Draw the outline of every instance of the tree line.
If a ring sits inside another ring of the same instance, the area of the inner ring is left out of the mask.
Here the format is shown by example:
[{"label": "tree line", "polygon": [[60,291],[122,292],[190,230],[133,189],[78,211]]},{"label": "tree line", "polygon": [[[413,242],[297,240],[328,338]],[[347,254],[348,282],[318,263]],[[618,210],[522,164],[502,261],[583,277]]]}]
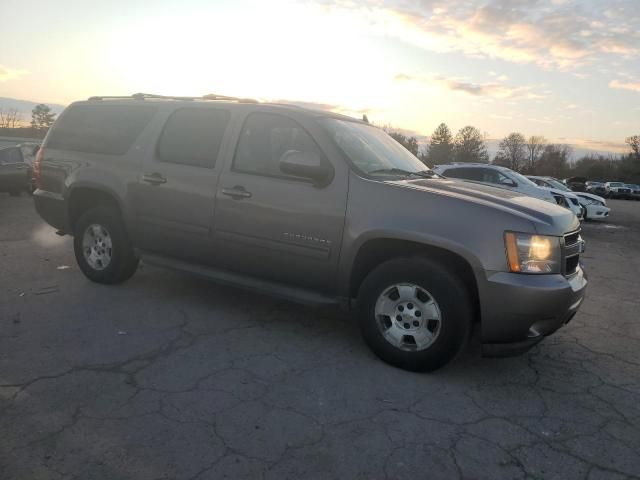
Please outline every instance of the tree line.
[{"label": "tree line", "polygon": [[[498,150],[491,162],[525,174],[566,178],[574,176],[585,177],[590,180],[613,181],[617,180],[632,183],[640,183],[640,135],[628,136],[625,141],[629,148],[629,153],[617,155],[590,154],[572,161],[573,151],[569,145],[549,143],[543,136],[526,136],[518,132],[512,132],[500,141]],[[446,123],[441,123],[431,135],[428,145],[421,149],[416,138],[386,129],[390,135],[427,165],[434,165],[458,162],[490,163],[485,136],[474,126],[465,126],[454,136]]]},{"label": "tree line", "polygon": [[45,104],[38,104],[31,110],[31,120],[29,124],[25,125],[22,120],[22,113],[15,108],[6,110],[0,109],[0,136],[15,136],[22,137],[43,138],[48,130],[55,121],[56,114],[52,112],[50,107]]}]

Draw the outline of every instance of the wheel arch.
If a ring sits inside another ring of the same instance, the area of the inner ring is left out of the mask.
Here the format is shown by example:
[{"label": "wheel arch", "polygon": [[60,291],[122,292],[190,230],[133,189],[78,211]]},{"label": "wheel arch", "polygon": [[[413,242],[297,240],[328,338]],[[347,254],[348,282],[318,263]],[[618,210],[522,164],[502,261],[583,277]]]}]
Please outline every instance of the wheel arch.
[{"label": "wheel arch", "polygon": [[424,256],[440,262],[460,275],[472,298],[475,319],[480,320],[480,302],[478,290],[478,283],[474,269],[470,261],[460,254],[449,249],[412,240],[393,238],[375,238],[367,240],[359,247],[352,264],[349,278],[348,289],[350,298],[357,298],[361,284],[370,272],[383,262],[397,258],[416,256]]},{"label": "wheel arch", "polygon": [[83,184],[72,187],[68,194],[68,210],[69,228],[73,231],[75,224],[82,214],[92,208],[100,206],[105,206],[113,208],[121,217],[123,213],[122,207],[116,194],[108,188],[91,184]]}]

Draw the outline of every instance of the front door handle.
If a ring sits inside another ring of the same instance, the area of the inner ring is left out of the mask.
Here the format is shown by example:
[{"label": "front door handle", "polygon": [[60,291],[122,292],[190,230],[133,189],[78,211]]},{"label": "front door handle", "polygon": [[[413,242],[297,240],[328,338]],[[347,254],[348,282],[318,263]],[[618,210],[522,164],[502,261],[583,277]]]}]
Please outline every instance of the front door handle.
[{"label": "front door handle", "polygon": [[143,181],[150,184],[155,186],[166,183],[167,181],[168,180],[159,173],[146,173],[142,175],[142,181]]},{"label": "front door handle", "polygon": [[235,199],[249,198],[253,195],[242,186],[235,186],[232,188],[228,188],[222,189],[221,193],[225,195],[229,196]]}]

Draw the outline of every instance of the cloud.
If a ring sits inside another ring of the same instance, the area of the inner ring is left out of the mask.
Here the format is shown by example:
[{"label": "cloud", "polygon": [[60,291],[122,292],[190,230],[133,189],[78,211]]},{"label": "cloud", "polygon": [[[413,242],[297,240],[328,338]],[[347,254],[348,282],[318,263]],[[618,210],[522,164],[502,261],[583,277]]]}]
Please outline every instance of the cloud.
[{"label": "cloud", "polygon": [[624,89],[633,91],[640,92],[640,82],[623,82],[616,80],[612,80],[609,84],[610,89],[611,88],[618,89]]},{"label": "cloud", "polygon": [[639,18],[633,14],[635,0],[617,0],[620,4],[627,7],[628,15],[613,17],[605,15],[601,6],[590,2],[566,2],[555,0],[489,0],[480,4],[463,0],[430,0],[412,3],[401,0],[357,2],[338,0],[324,0],[323,4],[341,14],[350,13],[366,22],[382,36],[395,38],[426,50],[445,53],[456,52],[475,58],[494,58],[516,63],[532,63],[547,68],[571,69],[595,63],[600,57],[606,56],[630,58],[640,53],[640,35],[636,27]]},{"label": "cloud", "polygon": [[11,68],[1,65],[0,66],[0,82],[5,82],[11,80],[17,79],[27,74],[28,72],[24,70]]},{"label": "cloud", "polygon": [[505,120],[512,120],[513,118],[513,117],[508,115],[490,114],[489,117],[491,118]]},{"label": "cloud", "polygon": [[628,147],[625,143],[602,140],[584,139],[576,139],[570,139],[572,146],[579,148],[590,150],[597,152],[624,153],[628,152]]},{"label": "cloud", "polygon": [[457,78],[448,78],[440,75],[422,76],[416,76],[400,73],[395,76],[394,80],[399,82],[410,81],[417,82],[429,85],[437,85],[445,89],[464,93],[472,96],[487,97],[501,99],[515,99],[519,98],[530,99],[537,99],[544,98],[544,95],[533,92],[533,87],[529,86],[510,86],[499,83],[490,82],[488,83],[475,83]]}]

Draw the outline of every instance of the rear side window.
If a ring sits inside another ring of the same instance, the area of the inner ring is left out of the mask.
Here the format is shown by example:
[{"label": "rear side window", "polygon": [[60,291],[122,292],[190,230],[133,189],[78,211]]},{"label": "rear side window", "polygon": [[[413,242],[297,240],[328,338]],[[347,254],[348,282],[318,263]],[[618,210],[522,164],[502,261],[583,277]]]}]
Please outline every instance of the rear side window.
[{"label": "rear side window", "polygon": [[476,169],[481,173],[480,181],[488,183],[496,184],[501,185],[507,185],[511,183],[510,179],[498,171],[489,169],[480,168]]},{"label": "rear side window", "polygon": [[202,108],[184,108],[176,111],[169,117],[158,144],[157,154],[159,159],[164,162],[175,163],[208,168],[214,168],[229,120],[230,115],[228,111],[220,109]]},{"label": "rear side window", "polygon": [[67,110],[56,123],[47,142],[48,148],[82,152],[115,155],[122,155],[126,153],[154,115],[157,108],[150,106],[112,105],[76,105]]},{"label": "rear side window", "polygon": [[306,132],[302,126],[292,119],[278,114],[258,113],[252,113],[246,120],[238,143],[233,164],[234,170],[248,173],[269,176],[289,177],[280,170],[279,162],[283,155],[290,150],[315,153],[320,158],[324,158],[321,151],[311,136]]},{"label": "rear side window", "polygon": [[479,181],[483,181],[480,169],[476,168],[468,168],[464,167],[462,168],[454,168],[448,169],[443,171],[442,175],[446,177],[453,178],[465,179]]}]

